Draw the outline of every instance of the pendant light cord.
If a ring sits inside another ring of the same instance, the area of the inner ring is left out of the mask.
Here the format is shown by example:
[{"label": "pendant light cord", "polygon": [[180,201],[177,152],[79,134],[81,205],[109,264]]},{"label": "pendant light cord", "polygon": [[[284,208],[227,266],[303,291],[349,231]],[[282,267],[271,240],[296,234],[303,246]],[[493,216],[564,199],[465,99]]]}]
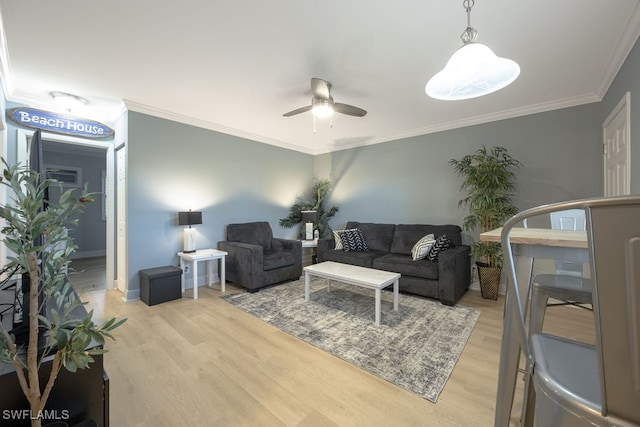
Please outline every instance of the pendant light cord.
[{"label": "pendant light cord", "polygon": [[474,5],[474,0],[463,0],[463,6],[466,10],[467,16],[467,26],[465,30],[460,37],[463,42],[463,44],[467,44],[475,41],[477,37],[477,32],[471,25],[471,20],[470,16],[471,10]]}]

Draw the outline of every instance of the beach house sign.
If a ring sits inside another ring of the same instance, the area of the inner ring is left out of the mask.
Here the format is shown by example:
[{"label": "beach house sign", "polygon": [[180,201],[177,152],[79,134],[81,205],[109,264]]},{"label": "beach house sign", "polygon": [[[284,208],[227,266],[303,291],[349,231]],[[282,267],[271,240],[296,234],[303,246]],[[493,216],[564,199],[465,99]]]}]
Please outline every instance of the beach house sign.
[{"label": "beach house sign", "polygon": [[68,115],[54,113],[27,107],[20,107],[7,110],[7,119],[19,125],[35,129],[39,129],[50,132],[87,138],[108,138],[113,136],[114,132],[110,127],[96,121],[76,117]]}]

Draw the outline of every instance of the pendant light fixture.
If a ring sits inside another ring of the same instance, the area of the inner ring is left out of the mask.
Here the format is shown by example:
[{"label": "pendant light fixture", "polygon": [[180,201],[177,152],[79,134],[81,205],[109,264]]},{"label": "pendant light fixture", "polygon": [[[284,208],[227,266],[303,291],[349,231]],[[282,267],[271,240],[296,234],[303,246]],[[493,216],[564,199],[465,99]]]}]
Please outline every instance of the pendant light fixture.
[{"label": "pendant light fixture", "polygon": [[467,15],[467,27],[460,37],[464,45],[454,53],[444,68],[430,79],[426,85],[425,91],[430,97],[441,100],[460,100],[474,98],[495,92],[507,86],[517,78],[520,72],[520,68],[517,63],[509,59],[498,57],[490,48],[483,44],[475,42],[477,35],[477,31],[471,27],[470,18],[471,9],[474,5],[474,0],[463,0]]}]

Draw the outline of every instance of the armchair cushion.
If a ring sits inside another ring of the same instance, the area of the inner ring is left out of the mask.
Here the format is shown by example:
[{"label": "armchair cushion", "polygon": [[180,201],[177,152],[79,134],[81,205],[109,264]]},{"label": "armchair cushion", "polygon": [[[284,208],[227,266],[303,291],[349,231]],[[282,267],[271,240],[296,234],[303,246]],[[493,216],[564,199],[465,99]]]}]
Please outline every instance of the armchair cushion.
[{"label": "armchair cushion", "polygon": [[227,240],[230,241],[240,242],[262,246],[263,250],[272,250],[271,246],[273,238],[272,230],[268,222],[252,222],[254,223],[230,224],[227,227]]},{"label": "armchair cushion", "polygon": [[263,270],[267,271],[287,266],[294,265],[295,261],[295,254],[291,251],[276,251],[270,250],[268,251],[264,251],[263,256]]}]

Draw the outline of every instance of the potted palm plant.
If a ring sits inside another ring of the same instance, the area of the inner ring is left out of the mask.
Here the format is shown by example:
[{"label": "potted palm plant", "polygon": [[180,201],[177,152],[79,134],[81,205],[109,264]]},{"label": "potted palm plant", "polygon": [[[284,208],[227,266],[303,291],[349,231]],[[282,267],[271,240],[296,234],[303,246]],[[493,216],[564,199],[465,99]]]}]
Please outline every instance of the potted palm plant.
[{"label": "potted palm plant", "polygon": [[[32,427],[41,426],[45,405],[53,389],[57,374],[63,367],[71,372],[89,367],[95,356],[106,352],[102,347],[106,338],[113,338],[111,332],[126,320],[109,319],[98,325],[93,322],[93,311],[78,319],[76,309],[82,305],[68,280],[68,263],[76,247],[66,228],[75,224],[85,204],[93,200],[85,187],[82,195],[75,197],[73,188],[64,192],[57,203],[49,203],[46,196],[51,180],[43,180],[36,171],[16,165],[9,166],[3,158],[4,169],[0,181],[7,188],[10,201],[0,207],[0,218],[3,222],[1,241],[9,251],[8,261],[2,270],[3,276],[17,271],[28,278],[29,291],[24,296],[23,307],[28,307],[28,324],[25,343],[18,339],[0,322],[0,361],[13,365],[21,388],[30,406],[30,418]],[[52,364],[50,374],[41,379],[39,375],[45,361]],[[91,341],[99,345],[90,346]]]},{"label": "potted palm plant", "polygon": [[280,226],[284,228],[292,228],[302,222],[302,211],[310,210],[316,211],[316,222],[314,226],[318,231],[320,238],[331,237],[332,232],[328,224],[329,219],[333,217],[339,210],[338,206],[325,207],[326,200],[331,188],[331,182],[327,179],[317,179],[313,184],[309,194],[303,196],[299,196],[289,210],[289,215],[279,221]]},{"label": "potted palm plant", "polygon": [[[457,174],[463,178],[461,189],[468,195],[459,201],[458,206],[468,206],[469,214],[464,218],[463,229],[468,232],[486,232],[503,225],[505,221],[518,212],[518,208],[513,204],[512,195],[515,188],[515,178],[514,169],[522,166],[521,162],[513,158],[506,148],[500,147],[487,148],[483,146],[474,153],[458,159],[451,159],[450,163]],[[480,285],[483,298],[492,299],[497,299],[501,272],[503,264],[502,249],[499,243],[477,241],[472,244],[471,252],[475,259],[480,281]]]}]

